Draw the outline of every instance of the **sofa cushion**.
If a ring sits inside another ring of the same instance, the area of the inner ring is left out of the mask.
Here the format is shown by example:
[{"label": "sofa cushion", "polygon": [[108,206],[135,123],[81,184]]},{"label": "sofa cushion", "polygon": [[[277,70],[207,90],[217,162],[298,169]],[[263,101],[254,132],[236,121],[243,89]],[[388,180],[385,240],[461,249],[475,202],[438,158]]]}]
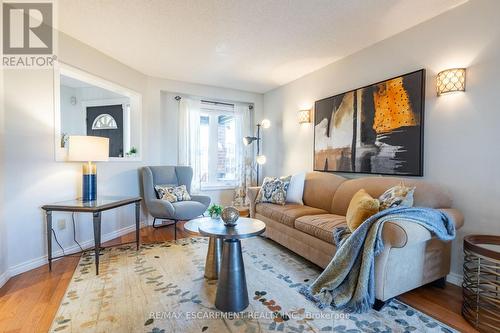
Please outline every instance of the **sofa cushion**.
[{"label": "sofa cushion", "polygon": [[295,221],[295,227],[296,229],[315,237],[330,243],[334,243],[333,232],[334,228],[346,225],[346,217],[344,216],[332,214],[322,214],[318,215],[311,215],[303,216],[299,218]]},{"label": "sofa cushion", "polygon": [[294,227],[294,223],[296,219],[302,216],[308,215],[323,214],[328,213],[324,210],[320,209],[303,205],[295,204],[278,205],[274,204],[266,203],[260,203],[256,205],[256,212],[260,214],[278,222],[286,225],[290,227]]},{"label": "sofa cushion", "polygon": [[403,181],[406,186],[416,187],[414,194],[414,207],[447,208],[451,207],[452,201],[448,192],[437,185],[420,180],[406,178],[388,177],[362,177],[345,181],[340,185],[335,193],[332,204],[331,211],[334,214],[345,215],[351,199],[356,192],[362,188],[374,198],[379,197],[387,190]]},{"label": "sofa cushion", "polygon": [[330,173],[322,172],[310,172],[306,174],[304,185],[303,201],[305,205],[322,209],[326,211],[330,212],[333,197],[340,184],[344,182],[346,178]]}]

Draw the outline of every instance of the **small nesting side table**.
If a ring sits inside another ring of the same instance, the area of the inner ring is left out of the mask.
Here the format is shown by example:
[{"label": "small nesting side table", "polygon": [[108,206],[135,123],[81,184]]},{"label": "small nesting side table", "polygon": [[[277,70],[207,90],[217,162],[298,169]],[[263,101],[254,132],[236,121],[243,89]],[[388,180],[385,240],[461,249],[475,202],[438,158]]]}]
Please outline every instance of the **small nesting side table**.
[{"label": "small nesting side table", "polygon": [[464,238],[464,244],[463,285],[462,284],[463,298],[462,315],[480,332],[500,332],[500,236],[488,235],[469,235]]},{"label": "small nesting side table", "polygon": [[[206,258],[204,275],[206,279],[213,280],[217,280],[218,278],[222,255],[222,249],[223,243],[222,239],[214,237],[209,237],[208,252],[207,250]],[[222,219],[213,219],[209,217],[203,217],[190,220],[184,224],[184,229],[190,233],[200,237],[199,227],[203,225],[218,224],[223,224]]]}]

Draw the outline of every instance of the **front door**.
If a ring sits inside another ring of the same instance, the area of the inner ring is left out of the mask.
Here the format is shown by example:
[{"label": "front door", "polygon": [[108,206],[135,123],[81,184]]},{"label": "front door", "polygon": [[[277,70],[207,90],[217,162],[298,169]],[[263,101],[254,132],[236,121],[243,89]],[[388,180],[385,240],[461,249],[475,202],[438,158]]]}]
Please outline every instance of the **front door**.
[{"label": "front door", "polygon": [[87,113],[87,136],[93,136],[106,137],[110,139],[109,156],[112,157],[124,157],[123,132],[123,108],[121,104],[118,105],[87,107],[86,111]]}]

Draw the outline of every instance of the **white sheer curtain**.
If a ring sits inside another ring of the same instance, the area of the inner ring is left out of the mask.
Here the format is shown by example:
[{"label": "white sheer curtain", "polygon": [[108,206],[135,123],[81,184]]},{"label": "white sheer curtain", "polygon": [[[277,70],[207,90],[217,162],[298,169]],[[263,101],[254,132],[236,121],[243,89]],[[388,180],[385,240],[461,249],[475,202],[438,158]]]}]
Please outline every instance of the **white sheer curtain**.
[{"label": "white sheer curtain", "polygon": [[200,113],[201,101],[183,97],[179,103],[179,118],[178,153],[178,165],[184,165],[191,166],[193,170],[193,178],[191,188],[191,193],[197,193],[200,189],[200,162],[199,158],[200,127]]},{"label": "white sheer curtain", "polygon": [[254,162],[253,145],[249,146],[245,146],[243,143],[243,137],[248,136],[253,136],[252,129],[253,129],[252,122],[252,112],[249,104],[239,103],[234,104],[234,111],[236,123],[236,137],[237,147],[236,151],[237,171],[238,179],[233,204],[239,206],[247,205],[246,198],[246,193],[247,187],[252,186],[254,177],[253,168]]}]

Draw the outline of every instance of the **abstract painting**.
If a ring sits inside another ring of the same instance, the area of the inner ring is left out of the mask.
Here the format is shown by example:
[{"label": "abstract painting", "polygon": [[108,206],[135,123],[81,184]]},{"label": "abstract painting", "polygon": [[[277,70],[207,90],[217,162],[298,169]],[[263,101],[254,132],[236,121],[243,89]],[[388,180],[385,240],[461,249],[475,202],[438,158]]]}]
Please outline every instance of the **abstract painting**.
[{"label": "abstract painting", "polygon": [[425,69],[417,71],[317,101],[315,105],[314,156],[314,171],[366,173],[417,176],[423,176],[423,142]]}]

